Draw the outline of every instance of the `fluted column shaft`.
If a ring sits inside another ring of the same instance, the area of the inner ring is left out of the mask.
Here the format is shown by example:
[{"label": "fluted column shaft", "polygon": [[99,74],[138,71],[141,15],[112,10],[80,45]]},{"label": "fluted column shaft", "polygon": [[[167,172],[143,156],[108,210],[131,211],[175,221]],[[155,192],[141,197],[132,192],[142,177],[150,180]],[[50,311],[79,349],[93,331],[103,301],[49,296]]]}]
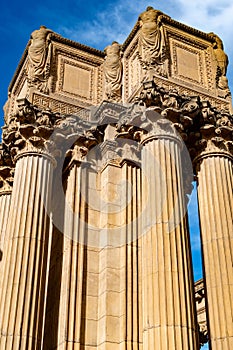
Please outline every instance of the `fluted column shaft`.
[{"label": "fluted column shaft", "polygon": [[142,349],[142,318],[141,308],[142,304],[141,295],[141,242],[140,235],[139,220],[141,205],[141,169],[127,161],[124,161],[120,164],[111,164],[111,162],[104,168],[101,174],[101,198],[105,198],[101,210],[100,227],[101,225],[100,237],[103,248],[100,252],[99,267],[99,287],[98,326],[98,350],[104,350],[112,348],[117,349]]},{"label": "fluted column shaft", "polygon": [[71,168],[67,180],[64,225],[63,249],[60,304],[58,325],[58,341],[55,348],[61,350],[61,349],[68,350],[79,349],[86,344],[95,345],[96,324],[97,296],[97,285],[98,253],[94,250],[89,249],[88,244],[88,229],[87,231],[88,217],[86,203],[87,188],[89,184],[88,177],[89,177],[88,170],[79,163],[74,163]]},{"label": "fluted column shaft", "polygon": [[9,215],[10,219],[7,228],[6,235],[10,237],[10,241],[6,266],[6,271],[3,284],[2,307],[1,311],[4,316],[1,328],[1,336],[0,349],[9,350],[27,350],[40,348],[44,318],[46,273],[47,263],[47,247],[50,219],[49,221],[51,185],[54,163],[54,159],[47,154],[33,152],[21,154],[16,163],[15,178]]},{"label": "fluted column shaft", "polygon": [[9,241],[9,237],[6,236],[6,228],[9,218],[9,213],[11,197],[11,191],[0,191],[0,289],[1,291],[3,278],[5,271],[5,263],[7,255],[7,251],[6,246],[7,248],[7,242]]},{"label": "fluted column shaft", "polygon": [[122,323],[123,327],[121,349],[134,350],[142,349],[143,346],[142,341],[142,285],[141,281],[142,277],[141,264],[141,246],[142,242],[141,235],[141,190],[141,169],[134,165],[126,161],[122,167],[122,176],[123,180],[126,184],[125,195],[125,200],[127,205],[122,204],[122,215],[125,221],[125,229],[122,230],[122,233],[125,237],[125,245],[121,249],[121,254],[120,259],[123,264],[123,274],[121,280],[121,289],[123,293],[120,303],[124,305],[125,315]]},{"label": "fluted column shaft", "polygon": [[156,348],[157,350],[192,349],[198,349],[196,322],[194,312],[194,301],[191,256],[186,215],[181,164],[181,150],[182,144],[177,136],[156,136],[152,135],[143,140],[142,161],[142,170],[143,174],[142,181],[142,208],[143,212],[142,225],[142,256],[143,320],[143,349],[151,350]]},{"label": "fluted column shaft", "polygon": [[227,350],[233,349],[233,166],[232,168],[233,160],[228,154],[207,154],[201,161],[200,168],[198,174],[198,195],[203,254],[207,293],[207,300],[209,319],[209,333],[212,350]]},{"label": "fluted column shaft", "polygon": [[122,349],[132,350],[138,350],[143,348],[142,339],[142,276],[141,255],[142,251],[141,222],[141,169],[127,162],[122,166],[123,180],[127,183],[125,196],[127,205],[122,213],[125,218],[125,248],[121,255],[121,261],[125,261],[124,273],[121,279],[122,290],[124,291],[125,303],[125,315],[124,322],[126,323],[125,330],[125,336],[126,344],[122,343]]}]

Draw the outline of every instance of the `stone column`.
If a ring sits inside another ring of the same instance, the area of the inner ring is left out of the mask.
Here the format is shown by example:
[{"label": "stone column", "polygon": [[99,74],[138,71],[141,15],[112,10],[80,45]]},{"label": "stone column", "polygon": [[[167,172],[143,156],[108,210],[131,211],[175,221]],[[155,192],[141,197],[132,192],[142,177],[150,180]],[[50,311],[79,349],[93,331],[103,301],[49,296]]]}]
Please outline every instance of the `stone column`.
[{"label": "stone column", "polygon": [[4,256],[6,256],[6,252],[4,248],[6,245],[7,238],[6,235],[6,228],[8,220],[9,215],[9,211],[11,196],[11,191],[4,191],[0,190],[0,229],[1,227],[0,236],[0,262],[1,270],[0,277],[1,279],[4,272],[3,264]]},{"label": "stone column", "polygon": [[106,165],[101,173],[101,198],[106,199],[101,209],[101,214],[100,224],[101,228],[100,235],[102,249],[100,253],[99,266],[99,287],[98,328],[98,349],[103,350],[112,348],[117,349],[141,349],[142,345],[141,280],[141,248],[140,231],[138,217],[140,216],[141,186],[141,171],[136,165],[131,162],[123,159],[120,163],[116,162],[110,162]]},{"label": "stone column", "polygon": [[186,211],[184,188],[181,159],[182,142],[168,121],[162,119],[161,124],[154,122],[152,130],[142,138],[143,147],[142,152],[142,208],[143,212],[142,225],[142,277],[143,299],[143,348],[150,350],[198,349],[198,340],[194,304],[192,265]]},{"label": "stone column", "polygon": [[[122,331],[119,349],[143,349],[142,338],[142,277],[141,254],[142,252],[141,225],[141,169],[134,163],[125,158],[122,162],[122,174],[123,184],[126,183],[125,192],[123,196],[125,203],[122,203],[122,222],[123,222],[121,234],[124,239],[123,244],[120,248],[121,274],[120,277],[120,293],[123,316],[121,320],[121,327]],[[111,286],[111,282],[110,280],[109,286]]]},{"label": "stone column", "polygon": [[[58,320],[58,340],[56,346],[54,343],[53,347],[60,350],[65,349],[79,349],[86,344],[92,344],[90,339],[95,337],[94,327],[95,317],[95,309],[97,309],[97,301],[91,300],[87,297],[88,292],[87,289],[94,294],[97,286],[96,269],[98,269],[98,263],[96,263],[96,256],[95,252],[89,250],[87,246],[87,241],[88,229],[87,231],[88,217],[86,202],[87,189],[89,184],[88,177],[88,169],[83,166],[81,159],[77,160],[77,153],[76,160],[72,160],[69,166],[69,171],[66,183],[66,198],[64,222],[63,252],[62,263],[60,306]],[[78,152],[76,147],[74,152]]]},{"label": "stone column", "polygon": [[7,125],[3,128],[3,146],[10,151],[15,163],[15,174],[9,213],[9,221],[7,226],[6,235],[9,239],[2,292],[0,313],[2,316],[0,348],[6,350],[29,350],[41,347],[44,320],[46,296],[48,253],[48,246],[50,223],[52,179],[55,160],[50,151],[50,147],[56,148],[55,143],[50,141],[49,139],[54,130],[55,116],[48,112],[42,111],[31,105],[28,101],[23,99],[18,101],[18,109],[10,118]]},{"label": "stone column", "polygon": [[0,168],[0,289],[1,291],[3,278],[5,271],[5,263],[8,251],[7,246],[9,239],[6,234],[6,230],[7,224],[9,220],[9,211],[11,198],[12,188],[12,183],[13,179],[11,175],[12,169],[11,167],[2,165]]},{"label": "stone column", "polygon": [[128,140],[115,140],[116,128],[108,124],[105,130],[105,141],[100,145],[99,180],[99,245],[98,288],[98,313],[97,346],[98,350],[113,349],[141,349],[142,344],[141,299],[141,249],[139,220],[141,205],[141,170],[138,165],[139,161],[138,147]]},{"label": "stone column", "polygon": [[2,330],[0,348],[8,350],[13,349],[34,349],[40,347],[44,316],[45,288],[47,261],[47,256],[48,252],[47,247],[49,226],[50,202],[51,186],[54,163],[54,159],[46,153],[33,151],[20,154],[17,160],[15,174],[15,178],[9,215],[11,219],[7,228],[7,234],[11,240],[11,245],[8,252],[7,269],[4,281],[5,292],[4,299]]},{"label": "stone column", "polygon": [[[6,274],[6,262],[8,255],[9,250],[8,247],[10,243],[9,237],[6,233],[7,224],[10,222],[9,217],[9,213],[11,198],[11,192],[8,188],[8,190],[0,190],[0,288],[1,294],[0,292],[1,297],[0,302],[0,326],[2,323],[2,319],[4,318],[3,309],[3,284],[4,278]],[[1,336],[0,334],[0,338],[1,340]]]},{"label": "stone column", "polygon": [[205,276],[206,280],[207,296],[206,300],[208,308],[209,330],[209,336],[212,350],[233,349],[233,158],[230,152],[224,152],[217,148],[212,152],[206,152],[197,159],[198,165],[198,196],[202,243]]}]

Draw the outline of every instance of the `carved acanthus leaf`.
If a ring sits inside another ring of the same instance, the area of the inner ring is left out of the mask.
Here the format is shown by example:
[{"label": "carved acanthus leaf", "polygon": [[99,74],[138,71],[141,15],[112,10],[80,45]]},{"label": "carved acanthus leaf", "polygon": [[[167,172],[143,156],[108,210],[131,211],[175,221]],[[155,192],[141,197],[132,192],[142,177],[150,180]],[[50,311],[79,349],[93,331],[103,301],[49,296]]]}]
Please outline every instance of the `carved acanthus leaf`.
[{"label": "carved acanthus leaf", "polygon": [[[154,111],[170,121],[171,121],[185,142],[190,151],[191,157],[194,158],[204,152],[209,152],[217,150],[232,153],[233,118],[229,111],[223,110],[219,110],[215,107],[210,105],[209,101],[201,101],[198,96],[179,95],[176,90],[166,90],[162,87],[157,86],[153,80],[151,81],[143,82],[143,89],[140,93],[135,102],[142,105],[143,104],[147,107],[153,107]],[[129,119],[129,116],[126,124],[130,124]],[[137,125],[141,127],[142,123]]]},{"label": "carved acanthus leaf", "polygon": [[14,168],[12,163],[10,154],[3,148],[2,144],[0,144],[0,192],[2,193],[11,191],[13,182],[14,172]]},{"label": "carved acanthus leaf", "polygon": [[19,152],[28,151],[48,150],[49,144],[49,140],[54,130],[54,123],[58,116],[54,114],[47,110],[43,111],[32,105],[25,99],[23,99],[18,101],[18,108],[14,114],[10,116],[9,121],[7,125],[3,127],[3,144],[10,152],[13,157],[17,155]]}]

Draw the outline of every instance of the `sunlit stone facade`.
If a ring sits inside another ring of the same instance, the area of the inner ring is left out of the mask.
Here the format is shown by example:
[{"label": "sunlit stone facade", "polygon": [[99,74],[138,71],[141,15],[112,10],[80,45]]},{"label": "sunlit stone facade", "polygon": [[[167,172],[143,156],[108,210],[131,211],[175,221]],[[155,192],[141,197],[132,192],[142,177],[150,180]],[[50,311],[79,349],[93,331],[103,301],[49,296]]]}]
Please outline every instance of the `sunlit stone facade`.
[{"label": "sunlit stone facade", "polygon": [[[124,43],[111,42],[103,52],[62,37],[43,26],[33,32],[9,87],[9,97],[4,108],[5,118],[0,155],[0,291],[0,350],[78,350],[121,350],[125,349],[152,350],[196,350],[209,340],[212,350],[233,350],[233,142],[233,123],[231,97],[226,75],[227,59],[221,39],[213,33],[207,34],[177,22],[158,10],[148,7],[139,17],[137,22]],[[197,185],[204,271],[204,279],[194,283],[193,277],[187,205],[194,179]]]}]

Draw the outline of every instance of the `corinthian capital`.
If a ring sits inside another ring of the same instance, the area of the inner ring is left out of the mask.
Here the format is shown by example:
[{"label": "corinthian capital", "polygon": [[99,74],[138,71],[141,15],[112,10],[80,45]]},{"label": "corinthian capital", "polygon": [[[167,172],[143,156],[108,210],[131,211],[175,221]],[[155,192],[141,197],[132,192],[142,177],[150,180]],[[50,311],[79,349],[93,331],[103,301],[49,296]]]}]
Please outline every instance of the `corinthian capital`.
[{"label": "corinthian capital", "polygon": [[221,155],[221,154],[226,156],[233,157],[233,118],[231,114],[227,111],[223,110],[217,110],[216,108],[212,108],[208,103],[203,103],[202,112],[199,119],[199,130],[195,133],[198,137],[194,145],[195,147],[195,156],[196,160],[200,160],[204,157],[216,154]]},{"label": "corinthian capital", "polygon": [[9,117],[9,121],[7,125],[3,127],[3,144],[5,148],[9,151],[13,159],[23,153],[28,152],[35,152],[39,153],[46,152],[50,152],[51,147],[50,140],[49,140],[54,130],[54,125],[55,121],[59,116],[55,115],[48,110],[41,110],[31,104],[25,99],[19,99],[18,102],[18,107],[15,113]]}]

